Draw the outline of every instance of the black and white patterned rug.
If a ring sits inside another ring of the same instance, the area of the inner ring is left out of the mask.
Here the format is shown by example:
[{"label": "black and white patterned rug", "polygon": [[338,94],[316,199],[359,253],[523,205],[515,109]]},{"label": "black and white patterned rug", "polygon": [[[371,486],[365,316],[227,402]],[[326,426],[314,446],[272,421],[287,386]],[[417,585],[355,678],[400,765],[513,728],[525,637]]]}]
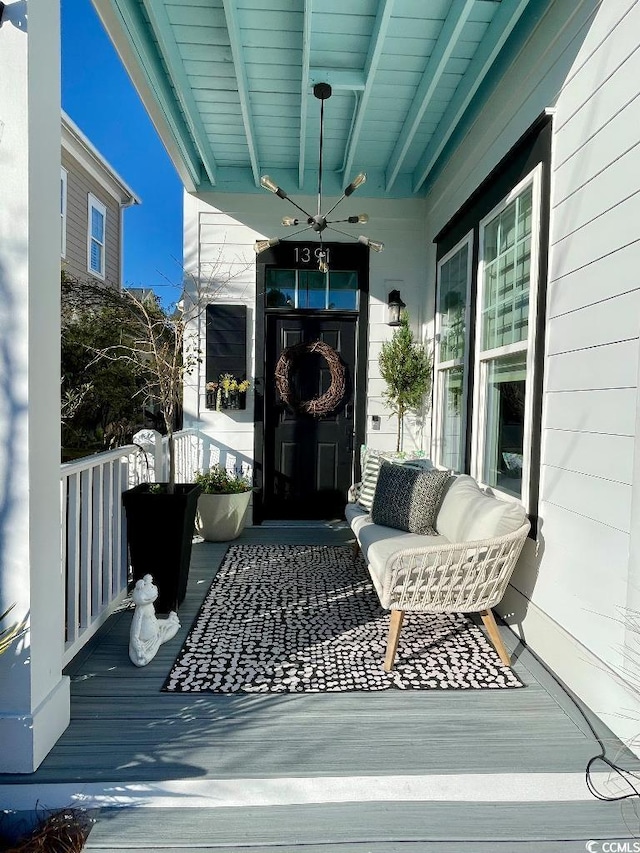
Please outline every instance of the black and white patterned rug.
[{"label": "black and white patterned rug", "polygon": [[510,668],[504,666],[483,631],[463,615],[406,613],[393,672],[382,671],[390,614],[381,608],[364,562],[349,546],[231,545],[162,690],[171,692],[266,693],[335,692],[360,690],[409,689],[467,689],[520,687],[524,685]]}]

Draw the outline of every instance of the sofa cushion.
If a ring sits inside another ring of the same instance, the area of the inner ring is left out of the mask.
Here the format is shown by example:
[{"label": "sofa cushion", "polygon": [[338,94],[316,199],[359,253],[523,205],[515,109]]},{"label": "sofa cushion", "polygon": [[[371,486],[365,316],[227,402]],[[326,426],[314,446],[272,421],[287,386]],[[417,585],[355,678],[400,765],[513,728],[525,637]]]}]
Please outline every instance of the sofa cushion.
[{"label": "sofa cushion", "polygon": [[373,523],[418,534],[438,535],[434,525],[444,486],[449,477],[448,471],[422,470],[405,465],[396,465],[383,461],[378,478],[371,512]]},{"label": "sofa cushion", "polygon": [[467,475],[457,475],[450,483],[445,490],[436,521],[436,529],[451,542],[464,542],[501,536],[515,531],[526,521],[526,514],[523,506],[517,502],[502,500],[484,493],[473,478]]},{"label": "sofa cushion", "polygon": [[353,529],[358,538],[362,552],[367,562],[371,577],[382,605],[386,607],[389,601],[389,591],[386,587],[388,577],[386,569],[388,561],[395,553],[406,549],[436,545],[441,546],[448,543],[442,535],[432,536],[415,534],[379,525],[373,523],[370,516],[366,515],[362,521],[358,520],[358,530]]},{"label": "sofa cushion", "polygon": [[356,503],[351,503],[346,505],[345,510],[345,519],[357,536],[358,531],[358,527],[361,519],[371,519],[368,513]]}]

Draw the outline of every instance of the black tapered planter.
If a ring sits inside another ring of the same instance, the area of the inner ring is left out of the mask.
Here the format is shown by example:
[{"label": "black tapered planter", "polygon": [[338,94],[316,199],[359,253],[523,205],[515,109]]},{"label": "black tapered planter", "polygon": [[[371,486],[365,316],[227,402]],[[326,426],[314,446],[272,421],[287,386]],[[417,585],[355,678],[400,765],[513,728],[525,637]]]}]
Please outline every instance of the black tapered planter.
[{"label": "black tapered planter", "polygon": [[155,607],[156,613],[168,613],[172,610],[177,611],[186,594],[192,543],[200,486],[192,484],[176,484],[174,494],[166,493],[166,484],[161,484],[163,491],[151,491],[149,483],[142,483],[122,493],[122,497],[127,519],[127,536],[129,555],[135,581],[147,574],[152,575],[159,592]]}]

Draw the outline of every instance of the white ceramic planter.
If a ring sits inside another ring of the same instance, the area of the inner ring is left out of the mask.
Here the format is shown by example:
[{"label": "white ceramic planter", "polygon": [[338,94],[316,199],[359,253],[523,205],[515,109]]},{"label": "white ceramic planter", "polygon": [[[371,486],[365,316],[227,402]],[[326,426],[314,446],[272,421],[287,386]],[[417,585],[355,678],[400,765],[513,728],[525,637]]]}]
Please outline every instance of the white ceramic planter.
[{"label": "white ceramic planter", "polygon": [[228,541],[237,538],[245,527],[248,507],[252,491],[232,494],[200,494],[198,501],[198,510],[196,520],[196,530],[206,541]]}]

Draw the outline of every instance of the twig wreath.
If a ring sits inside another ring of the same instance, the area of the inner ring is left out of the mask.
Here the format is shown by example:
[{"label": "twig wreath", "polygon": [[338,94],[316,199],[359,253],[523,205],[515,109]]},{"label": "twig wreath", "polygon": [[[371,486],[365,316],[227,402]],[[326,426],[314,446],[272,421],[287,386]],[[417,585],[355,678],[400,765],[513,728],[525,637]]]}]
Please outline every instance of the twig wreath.
[{"label": "twig wreath", "polygon": [[[315,417],[320,417],[332,413],[342,402],[345,392],[345,370],[339,355],[332,347],[322,341],[295,344],[283,350],[276,365],[275,372],[276,387],[282,399],[293,411],[309,414]],[[301,359],[306,355],[313,353],[319,353],[326,361],[330,371],[331,383],[326,392],[317,398],[305,401],[298,400],[291,385],[291,377]]]}]

